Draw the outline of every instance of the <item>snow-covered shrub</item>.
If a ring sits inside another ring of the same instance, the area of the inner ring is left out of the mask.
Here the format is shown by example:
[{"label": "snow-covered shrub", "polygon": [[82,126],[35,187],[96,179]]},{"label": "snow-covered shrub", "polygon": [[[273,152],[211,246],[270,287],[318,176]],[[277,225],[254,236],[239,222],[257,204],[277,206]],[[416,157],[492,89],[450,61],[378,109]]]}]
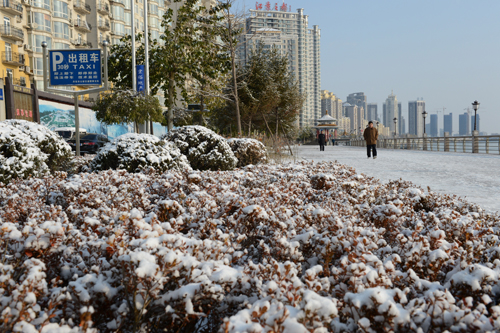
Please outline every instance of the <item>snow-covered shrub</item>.
[{"label": "snow-covered shrub", "polygon": [[87,154],[83,156],[74,156],[71,162],[71,166],[68,171],[68,174],[73,174],[85,172],[89,172],[92,170],[91,169],[90,165],[94,157],[88,154]]},{"label": "snow-covered shrub", "polygon": [[187,158],[193,169],[200,170],[207,170],[218,171],[233,170],[236,166],[238,161],[230,147],[225,139],[209,129],[202,126],[185,126],[173,130],[165,135],[161,138],[174,143]]},{"label": "snow-covered shrub", "polygon": [[191,169],[189,163],[185,157],[174,144],[161,140],[153,135],[128,133],[118,137],[111,142],[107,143],[103,148],[99,150],[96,156],[91,163],[91,169],[95,171],[113,169],[123,169],[129,172],[138,172],[152,167],[159,172],[163,172],[170,169],[187,170]]},{"label": "snow-covered shrub", "polygon": [[334,163],[298,163],[286,165],[259,165],[230,172],[202,172],[130,173],[124,170],[109,170],[97,173],[82,173],[67,177],[32,178],[0,187],[0,332],[6,332],[207,332],[474,332],[500,332],[500,218],[460,199],[424,190],[404,181],[384,183],[357,173],[354,169]]},{"label": "snow-covered shrub", "polygon": [[0,126],[13,127],[17,128],[32,139],[37,147],[44,153],[48,155],[46,163],[51,172],[58,171],[68,171],[66,170],[72,166],[69,165],[74,154],[69,144],[56,133],[44,126],[40,124],[23,120],[7,120],[0,123]]},{"label": "snow-covered shrub", "polygon": [[254,165],[264,163],[267,161],[267,151],[263,143],[257,140],[248,138],[233,138],[228,140],[230,146],[238,161],[237,167],[242,167],[248,165]]},{"label": "snow-covered shrub", "polygon": [[39,176],[43,174],[47,171],[46,161],[48,156],[39,149],[30,137],[15,127],[0,122],[0,182],[4,183],[8,183],[12,180],[18,178],[26,178],[30,176]]}]

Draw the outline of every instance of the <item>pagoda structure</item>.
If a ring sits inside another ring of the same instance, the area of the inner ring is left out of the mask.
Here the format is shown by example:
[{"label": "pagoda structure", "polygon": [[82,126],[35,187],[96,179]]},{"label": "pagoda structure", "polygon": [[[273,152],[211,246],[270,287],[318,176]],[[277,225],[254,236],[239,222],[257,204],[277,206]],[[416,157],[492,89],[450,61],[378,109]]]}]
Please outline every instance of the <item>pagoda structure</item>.
[{"label": "pagoda structure", "polygon": [[327,110],[325,114],[322,118],[318,119],[318,125],[314,127],[316,130],[316,139],[322,130],[324,129],[327,140],[329,139],[329,136],[332,131],[334,134],[334,138],[337,138],[337,131],[338,127],[337,124],[337,120],[329,115]]}]

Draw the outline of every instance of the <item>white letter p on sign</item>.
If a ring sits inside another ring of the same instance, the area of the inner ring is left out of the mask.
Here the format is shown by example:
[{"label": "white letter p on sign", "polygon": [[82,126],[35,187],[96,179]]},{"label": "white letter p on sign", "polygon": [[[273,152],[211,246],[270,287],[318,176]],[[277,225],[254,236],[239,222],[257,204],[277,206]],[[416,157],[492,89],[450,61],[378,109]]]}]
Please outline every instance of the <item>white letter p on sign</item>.
[{"label": "white letter p on sign", "polygon": [[52,61],[53,71],[56,71],[57,69],[57,65],[62,63],[64,59],[63,54],[60,52],[52,52]]}]

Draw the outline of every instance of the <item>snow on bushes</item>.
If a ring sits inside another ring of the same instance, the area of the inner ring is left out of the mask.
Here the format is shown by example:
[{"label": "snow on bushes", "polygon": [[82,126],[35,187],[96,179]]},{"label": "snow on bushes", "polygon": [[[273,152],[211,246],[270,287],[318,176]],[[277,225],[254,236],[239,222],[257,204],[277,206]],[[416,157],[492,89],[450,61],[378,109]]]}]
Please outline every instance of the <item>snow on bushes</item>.
[{"label": "snow on bushes", "polygon": [[236,166],[238,161],[225,139],[209,129],[202,126],[185,126],[173,130],[165,135],[161,138],[174,143],[187,158],[193,169],[202,170],[222,171],[233,170]]},{"label": "snow on bushes", "polygon": [[1,121],[0,126],[0,182],[7,184],[12,180],[18,178],[27,178],[30,176],[39,176],[48,171],[46,163],[48,156],[39,149],[30,137],[15,127],[7,124]]},{"label": "snow on bushes", "polygon": [[179,150],[174,144],[161,140],[153,135],[128,133],[116,138],[111,142],[107,143],[103,148],[99,150],[95,158],[91,163],[91,169],[95,171],[113,169],[123,169],[132,172],[138,172],[152,167],[156,170],[160,172],[172,169],[187,170],[191,169],[185,156],[181,154]]},{"label": "snow on bushes", "polygon": [[37,123],[21,120],[7,120],[0,123],[0,127],[9,128],[14,127],[22,132],[31,138],[39,149],[48,156],[46,163],[51,172],[58,171],[67,171],[71,166],[71,160],[74,155],[70,146],[56,133],[44,126]]},{"label": "snow on bushes", "polygon": [[249,166],[232,172],[151,172],[135,174],[113,170],[67,177],[59,175],[16,182],[0,188],[0,248],[4,249],[0,259],[0,331],[53,331],[61,326],[61,331],[178,332],[451,332],[491,332],[500,330],[500,218],[457,198],[424,191],[408,182],[396,181],[383,184],[336,163],[301,163],[282,166],[270,165]]},{"label": "snow on bushes", "polygon": [[236,157],[238,161],[237,167],[242,167],[248,165],[254,165],[267,162],[267,151],[264,145],[259,141],[254,139],[246,138],[232,138],[227,141]]}]

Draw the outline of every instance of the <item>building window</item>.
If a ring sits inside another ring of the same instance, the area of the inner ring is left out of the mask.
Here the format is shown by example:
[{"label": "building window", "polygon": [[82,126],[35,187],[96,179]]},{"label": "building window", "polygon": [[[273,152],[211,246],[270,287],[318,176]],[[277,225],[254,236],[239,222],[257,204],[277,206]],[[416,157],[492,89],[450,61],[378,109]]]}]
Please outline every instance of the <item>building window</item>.
[{"label": "building window", "polygon": [[43,75],[43,58],[41,57],[37,57],[33,59],[34,69],[34,74],[37,75]]},{"label": "building window", "polygon": [[156,40],[159,39],[160,33],[159,35],[159,31],[153,30],[151,32],[152,40]]},{"label": "building window", "polygon": [[12,51],[11,44],[9,43],[5,43],[5,59],[8,61],[12,61]]},{"label": "building window", "polygon": [[54,43],[54,48],[57,49],[70,49],[70,45],[65,43],[57,42]]},{"label": "building window", "polygon": [[51,32],[51,16],[43,13],[39,13],[35,12],[34,14],[33,12],[33,17],[34,23],[38,24],[37,25],[36,30],[42,31]]},{"label": "building window", "polygon": [[112,6],[112,9],[113,19],[118,20],[124,21],[124,8],[122,7],[116,6]]},{"label": "building window", "polygon": [[159,28],[159,22],[158,18],[154,17],[149,17],[149,26],[155,28]]},{"label": "building window", "polygon": [[64,2],[58,0],[54,0],[53,7],[54,7],[53,16],[56,17],[67,19],[69,19],[69,11],[68,4]]},{"label": "building window", "polygon": [[33,35],[33,44],[32,42],[34,52],[43,52],[41,45],[42,42],[45,41],[48,43],[47,48],[50,49],[52,48],[52,38],[50,37],[39,35]]},{"label": "building window", "polygon": [[114,22],[113,25],[113,33],[120,36],[124,36],[125,34],[125,28],[124,24]]},{"label": "building window", "polygon": [[69,25],[65,23],[61,22],[54,22],[54,35],[56,38],[60,38],[69,39]]},{"label": "building window", "polygon": [[148,9],[150,14],[154,15],[158,15],[158,5],[154,4],[150,4],[152,3],[148,4]]},{"label": "building window", "polygon": [[32,6],[35,7],[42,8],[48,10],[50,10],[51,9],[50,4],[50,0],[32,0]]}]

